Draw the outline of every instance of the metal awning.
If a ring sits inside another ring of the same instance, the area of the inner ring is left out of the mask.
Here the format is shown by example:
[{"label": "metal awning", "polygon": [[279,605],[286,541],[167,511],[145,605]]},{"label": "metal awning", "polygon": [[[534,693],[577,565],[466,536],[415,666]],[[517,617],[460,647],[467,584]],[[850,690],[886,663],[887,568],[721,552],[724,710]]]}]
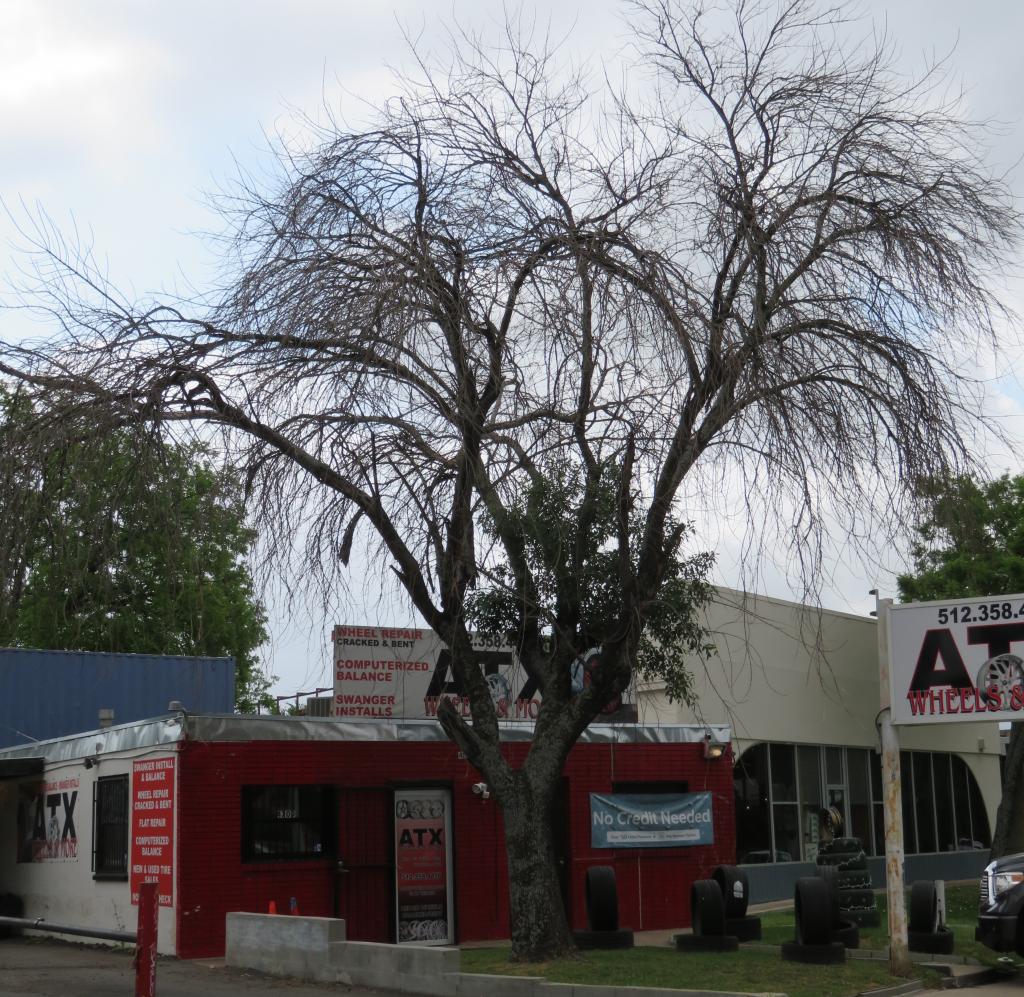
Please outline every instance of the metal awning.
[{"label": "metal awning", "polygon": [[44,770],[44,757],[17,757],[15,758],[0,758],[0,779],[18,778],[35,775],[42,775]]}]

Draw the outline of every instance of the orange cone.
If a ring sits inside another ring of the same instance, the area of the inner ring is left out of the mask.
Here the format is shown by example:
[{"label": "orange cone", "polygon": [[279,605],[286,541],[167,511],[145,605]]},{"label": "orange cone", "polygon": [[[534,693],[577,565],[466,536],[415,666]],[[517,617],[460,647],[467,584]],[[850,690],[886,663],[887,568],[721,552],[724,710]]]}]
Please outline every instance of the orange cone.
[{"label": "orange cone", "polygon": [[276,901],[270,899],[268,907],[268,914],[277,914]]}]

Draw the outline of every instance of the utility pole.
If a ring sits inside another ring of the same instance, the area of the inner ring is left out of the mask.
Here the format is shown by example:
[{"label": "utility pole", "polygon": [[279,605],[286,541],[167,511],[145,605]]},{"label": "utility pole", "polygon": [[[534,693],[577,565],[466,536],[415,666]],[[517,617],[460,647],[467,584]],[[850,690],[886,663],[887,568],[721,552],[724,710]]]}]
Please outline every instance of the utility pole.
[{"label": "utility pole", "polygon": [[882,772],[884,807],[885,859],[890,947],[889,972],[895,976],[908,976],[911,968],[909,956],[904,886],[904,855],[900,761],[899,743],[896,729],[891,721],[890,665],[888,640],[890,599],[879,599],[875,589],[876,605],[881,710],[876,721],[879,729],[882,758]]}]

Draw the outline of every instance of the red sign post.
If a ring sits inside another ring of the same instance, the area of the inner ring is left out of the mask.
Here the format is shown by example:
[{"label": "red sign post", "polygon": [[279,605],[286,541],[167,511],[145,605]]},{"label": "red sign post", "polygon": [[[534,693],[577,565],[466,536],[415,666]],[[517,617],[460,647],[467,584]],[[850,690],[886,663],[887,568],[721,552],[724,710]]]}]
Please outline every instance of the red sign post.
[{"label": "red sign post", "polygon": [[135,959],[136,973],[135,997],[155,997],[159,905],[158,907],[158,883],[154,881],[147,881],[139,884],[136,953]]}]

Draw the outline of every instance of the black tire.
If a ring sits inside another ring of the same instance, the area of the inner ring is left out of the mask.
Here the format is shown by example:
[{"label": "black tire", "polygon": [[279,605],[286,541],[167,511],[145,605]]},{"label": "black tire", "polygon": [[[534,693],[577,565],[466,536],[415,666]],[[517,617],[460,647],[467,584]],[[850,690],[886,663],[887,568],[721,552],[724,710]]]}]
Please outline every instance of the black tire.
[{"label": "black tire", "polygon": [[878,927],[880,923],[880,915],[876,905],[873,909],[850,910],[842,912],[842,918],[855,924],[861,927]]},{"label": "black tire", "polygon": [[619,929],[619,922],[615,870],[609,866],[593,866],[587,869],[585,886],[587,914],[589,929],[594,932],[613,932]]},{"label": "black tire", "polygon": [[874,889],[869,870],[837,870],[836,872],[838,883],[840,889]]},{"label": "black tire", "polygon": [[839,872],[834,866],[818,866],[816,872],[817,876],[827,884],[832,902],[832,924],[837,923],[839,916],[839,895],[840,885]]},{"label": "black tire", "polygon": [[924,932],[908,931],[908,947],[910,951],[926,953],[947,955],[952,953],[954,949],[954,934],[948,927],[942,926],[935,932]]},{"label": "black tire", "polygon": [[811,964],[832,965],[846,963],[846,949],[840,941],[823,944],[804,944],[797,942],[791,942],[783,943],[781,947],[781,956],[783,960]]},{"label": "black tire", "polygon": [[625,928],[612,931],[573,931],[572,936],[577,948],[582,950],[605,949],[628,949],[634,946],[634,932]]},{"label": "black tire", "polygon": [[725,927],[725,906],[720,887],[715,880],[699,880],[694,882],[691,891],[691,925],[693,934],[701,936],[723,936]]},{"label": "black tire", "polygon": [[827,882],[818,877],[804,877],[797,880],[795,886],[795,903],[796,941],[804,945],[826,945],[829,940],[829,932],[834,922],[833,913],[833,898]]},{"label": "black tire", "polygon": [[873,889],[839,889],[838,895],[839,908],[841,912],[853,909],[870,909],[876,907],[876,899]]},{"label": "black tire", "polygon": [[819,844],[819,854],[848,853],[854,853],[863,850],[863,845],[862,840],[856,837],[849,836],[834,838],[832,841]]},{"label": "black tire", "polygon": [[737,951],[739,946],[738,939],[731,935],[699,935],[693,934],[687,935],[679,934],[674,936],[676,950],[682,952],[708,951],[723,952]]},{"label": "black tire", "polygon": [[743,918],[746,914],[749,901],[749,886],[747,874],[736,866],[726,865],[715,867],[711,878],[719,884],[724,900],[726,918],[733,919]]},{"label": "black tire", "polygon": [[817,862],[818,866],[832,866],[845,871],[853,871],[868,870],[867,857],[863,851],[857,852],[846,852],[822,855],[819,854]]},{"label": "black tire", "polygon": [[938,914],[937,893],[934,881],[916,881],[912,884],[910,896],[908,924],[909,931],[924,934],[931,934],[935,929],[938,923]]},{"label": "black tire", "polygon": [[846,949],[857,949],[859,946],[859,927],[851,921],[845,920],[841,920],[838,926],[833,928],[830,937],[832,942],[841,942]]},{"label": "black tire", "polygon": [[745,916],[740,918],[726,918],[725,927],[725,936],[735,936],[741,942],[757,941],[762,939],[762,931],[761,918],[757,916]]}]

